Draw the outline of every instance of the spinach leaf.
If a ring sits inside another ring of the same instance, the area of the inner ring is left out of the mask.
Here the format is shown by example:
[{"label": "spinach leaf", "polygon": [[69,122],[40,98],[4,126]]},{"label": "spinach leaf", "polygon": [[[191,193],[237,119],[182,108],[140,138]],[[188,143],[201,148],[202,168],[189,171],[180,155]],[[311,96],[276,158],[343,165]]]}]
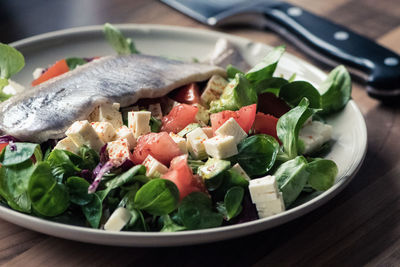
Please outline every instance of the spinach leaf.
[{"label": "spinach leaf", "polygon": [[98,164],[100,160],[99,154],[94,150],[86,146],[81,146],[83,147],[80,147],[79,153],[82,159],[83,160],[79,163],[79,167],[82,169],[88,169],[93,170]]},{"label": "spinach leaf", "polygon": [[250,105],[256,103],[258,98],[257,93],[250,83],[243,74],[238,73],[233,80],[231,80],[225,88],[219,100],[215,100],[210,103],[210,112],[213,113],[219,112],[225,110],[237,110],[244,106]]},{"label": "spinach leaf", "polygon": [[13,209],[23,212],[28,213],[31,211],[31,201],[27,194],[29,179],[31,175],[34,168],[33,162],[29,159],[19,164],[6,167],[0,167],[0,195],[6,200],[8,205]]},{"label": "spinach leaf", "polygon": [[238,154],[232,158],[233,160],[238,162],[240,165],[250,177],[254,177],[264,175],[271,169],[275,162],[276,157],[279,150],[279,143],[271,136],[263,134],[258,134],[249,137],[241,141],[238,145]]},{"label": "spinach leaf", "polygon": [[150,126],[151,132],[155,132],[156,133],[160,132],[161,127],[162,125],[162,121],[153,117],[154,116],[151,116],[150,121]]},{"label": "spinach leaf", "polygon": [[121,32],[116,28],[107,22],[104,26],[103,31],[107,40],[116,52],[120,55],[138,54],[139,52],[135,47],[135,46],[131,38],[125,38]]},{"label": "spinach leaf", "polygon": [[8,83],[8,81],[6,80],[2,80],[0,77],[0,102],[2,102],[8,99],[14,95],[4,93],[1,89],[1,88],[5,87]]},{"label": "spinach leaf", "polygon": [[92,228],[99,228],[100,221],[102,216],[102,201],[96,193],[93,194],[93,196],[92,200],[87,204],[83,206],[82,207],[82,211]]},{"label": "spinach leaf", "polygon": [[280,88],[279,97],[283,98],[288,103],[293,106],[297,106],[305,96],[309,101],[309,108],[320,108],[320,99],[321,97],[319,91],[312,85],[308,82],[304,81],[295,81],[285,85]]},{"label": "spinach leaf", "polygon": [[0,92],[2,93],[1,98],[7,97],[8,96],[1,91],[8,83],[8,79],[13,75],[19,72],[23,68],[25,64],[25,60],[22,54],[14,48],[6,44],[0,43]]},{"label": "spinach leaf", "polygon": [[190,230],[203,229],[208,228],[217,227],[221,225],[223,220],[223,216],[212,209],[212,202],[210,198],[205,194],[200,192],[193,192],[187,196],[182,200],[180,205],[178,209],[178,215],[182,222],[185,227]]},{"label": "spinach leaf", "polygon": [[80,171],[80,170],[70,159],[67,153],[67,151],[55,149],[48,155],[47,161],[50,165],[52,169],[52,172],[54,176],[59,183],[62,183],[66,178],[75,174],[75,173]]},{"label": "spinach leaf", "polygon": [[29,159],[37,152],[39,160],[41,160],[41,152],[40,147],[38,144],[28,143],[22,143],[16,142],[14,146],[7,145],[0,157],[0,163],[4,166],[10,166],[18,164],[24,162]]},{"label": "spinach leaf", "polygon": [[233,66],[234,65],[229,64],[226,68],[227,76],[228,79],[232,79],[235,78],[235,77],[237,73],[244,74],[243,72]]},{"label": "spinach leaf", "polygon": [[285,46],[279,46],[277,47],[276,47],[265,56],[261,62],[256,65],[246,73],[245,77],[253,84],[257,84],[266,79],[271,78],[274,72],[279,61],[285,50]]},{"label": "spinach leaf", "polygon": [[186,230],[186,228],[185,227],[180,225],[173,221],[169,215],[164,215],[160,217],[161,222],[163,226],[160,232],[174,232]]},{"label": "spinach leaf", "polygon": [[226,220],[230,220],[238,215],[239,215],[242,210],[242,205],[241,205],[244,195],[244,191],[243,187],[237,186],[233,186],[235,187],[230,188],[227,192],[224,199],[224,206],[226,210]]},{"label": "spinach leaf", "polygon": [[319,191],[323,191],[329,189],[334,183],[338,172],[338,168],[334,161],[319,158],[314,160],[308,163],[306,168],[309,173],[308,184],[314,189]]},{"label": "spinach leaf", "polygon": [[66,185],[68,188],[70,200],[73,203],[82,206],[87,204],[92,201],[93,197],[93,194],[88,194],[88,188],[90,184],[84,179],[80,177],[72,176],[74,177],[69,177],[66,182]]},{"label": "spinach leaf", "polygon": [[66,58],[66,62],[68,66],[69,70],[72,70],[76,68],[77,66],[86,64],[88,62],[85,59],[76,57],[71,57],[73,58]]},{"label": "spinach leaf", "polygon": [[258,84],[257,89],[258,94],[269,93],[267,92],[272,93],[276,96],[280,95],[279,94],[280,88],[289,83],[288,82],[286,79],[279,77],[271,77],[271,78],[263,80]]},{"label": "spinach leaf", "polygon": [[301,127],[308,118],[313,115],[314,111],[308,108],[309,104],[308,98],[303,98],[300,102],[298,106],[292,109],[288,112],[281,116],[277,124],[277,134],[283,145],[283,149],[285,153],[288,157],[288,159],[294,159],[298,154],[298,138],[299,132]]},{"label": "spinach leaf", "polygon": [[28,194],[32,202],[32,206],[35,211],[41,215],[51,217],[58,215],[62,213],[68,208],[69,204],[69,195],[65,186],[65,185],[57,183],[57,182],[52,173],[51,167],[49,163],[45,162],[40,162],[36,164],[36,165],[30,178],[28,188]]},{"label": "spinach leaf", "polygon": [[296,199],[299,196],[307,182],[309,175],[307,168],[307,162],[305,158],[301,156],[295,158],[284,163],[275,171],[274,176],[276,177],[279,190],[282,192],[284,201],[286,207],[289,207]]},{"label": "spinach leaf", "polygon": [[249,184],[248,180],[247,180],[237,171],[231,168],[223,173],[223,180],[219,187],[214,191],[210,191],[210,192],[215,200],[220,201],[218,200],[223,200],[226,194],[232,187],[239,186],[245,189],[247,189]]},{"label": "spinach leaf", "polygon": [[134,205],[137,209],[144,210],[149,213],[153,215],[164,215],[169,213],[176,209],[179,199],[179,193],[178,189],[174,183],[168,180],[164,179],[153,179],[141,187],[135,196]]},{"label": "spinach leaf", "polygon": [[327,78],[320,87],[321,95],[321,106],[323,114],[329,114],[341,110],[347,103],[351,97],[351,78],[348,72],[344,66],[340,65],[331,71]]}]

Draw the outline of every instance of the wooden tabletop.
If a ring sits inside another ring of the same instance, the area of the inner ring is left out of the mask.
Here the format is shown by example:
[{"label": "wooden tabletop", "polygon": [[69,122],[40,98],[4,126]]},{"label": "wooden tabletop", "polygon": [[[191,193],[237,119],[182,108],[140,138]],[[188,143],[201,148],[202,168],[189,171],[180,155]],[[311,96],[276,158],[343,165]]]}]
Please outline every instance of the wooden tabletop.
[{"label": "wooden tabletop", "polygon": [[[0,220],[0,264],[10,266],[154,266],[162,265],[175,266],[246,266],[250,265],[293,266],[352,266],[367,265],[400,266],[400,115],[398,106],[386,106],[368,97],[362,85],[354,82],[352,96],[364,115],[368,130],[368,149],[365,161],[358,174],[343,192],[322,207],[300,218],[275,228],[246,237],[203,245],[169,248],[129,248],[94,245],[59,239],[31,231]],[[0,1],[0,42],[9,42],[40,33],[75,26],[110,23],[144,23],[176,25],[200,28],[208,28],[154,0],[69,0],[30,0]],[[400,49],[400,4],[398,0],[327,0],[323,1],[307,0],[291,0],[291,2],[348,27],[373,39],[399,53]],[[272,45],[288,43],[274,33],[242,28],[219,29],[219,30]],[[324,69],[323,65],[308,58],[294,46],[288,44],[288,51]]]}]

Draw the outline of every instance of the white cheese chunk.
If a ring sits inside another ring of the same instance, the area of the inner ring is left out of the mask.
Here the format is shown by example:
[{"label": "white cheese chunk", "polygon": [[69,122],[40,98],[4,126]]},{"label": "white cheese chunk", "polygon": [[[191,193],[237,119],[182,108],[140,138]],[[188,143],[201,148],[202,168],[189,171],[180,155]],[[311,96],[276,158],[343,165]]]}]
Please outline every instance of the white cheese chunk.
[{"label": "white cheese chunk", "polygon": [[66,135],[79,147],[85,145],[93,149],[98,152],[99,152],[104,143],[98,136],[96,132],[89,122],[86,120],[82,121],[78,121],[74,122],[66,132]]},{"label": "white cheese chunk", "polygon": [[204,105],[208,106],[211,101],[218,99],[223,92],[228,82],[226,79],[219,75],[213,75],[208,82],[206,87],[201,95],[201,100]]},{"label": "white cheese chunk", "polygon": [[207,125],[210,119],[210,115],[207,109],[203,106],[197,103],[192,105],[198,108],[198,111],[195,118],[197,121],[198,122],[203,125]]},{"label": "white cheese chunk", "polygon": [[[22,85],[10,79],[8,79],[8,85],[5,86],[2,90],[5,94],[14,95],[21,93],[24,91],[25,91],[25,87]],[[1,88],[0,91],[1,93]]]},{"label": "white cheese chunk", "polygon": [[104,230],[109,231],[118,231],[122,230],[124,226],[128,223],[131,218],[131,214],[128,209],[127,209],[123,207],[118,207],[112,214],[105,224],[104,226]]},{"label": "white cheese chunk", "polygon": [[239,173],[242,177],[248,181],[250,181],[250,177],[247,174],[242,168],[239,164],[240,163],[236,163],[231,169]]},{"label": "white cheese chunk", "polygon": [[34,80],[38,79],[45,71],[45,69],[43,68],[37,68],[33,71],[32,75]]},{"label": "white cheese chunk", "polygon": [[259,217],[262,218],[268,217],[282,212],[286,209],[285,208],[282,194],[280,191],[277,198],[260,203],[256,203],[256,207],[258,212]]},{"label": "white cheese chunk", "polygon": [[243,139],[247,137],[247,134],[236,121],[234,118],[230,118],[218,128],[215,132],[216,135],[226,135],[233,136],[236,144],[239,144]]},{"label": "white cheese chunk", "polygon": [[321,147],[325,143],[331,139],[332,135],[332,126],[318,121],[312,121],[312,122],[305,124],[303,128],[300,129],[299,135],[299,139],[303,142],[304,146],[303,154],[306,154],[314,151]]},{"label": "white cheese chunk", "polygon": [[277,194],[278,190],[278,189],[275,176],[267,175],[267,176],[260,178],[250,180],[249,186],[249,190],[252,200],[253,203],[256,203],[257,200],[258,202],[261,195],[272,193]]},{"label": "white cheese chunk", "polygon": [[213,131],[211,127],[203,127],[202,129],[205,134],[206,134],[208,138],[212,138],[214,135]]},{"label": "white cheese chunk", "polygon": [[122,116],[122,115],[119,111],[119,107],[121,106],[117,103],[105,103],[96,108],[93,112],[89,115],[88,120],[92,122],[108,122],[112,124],[115,129],[119,128],[123,125]]},{"label": "white cheese chunk", "polygon": [[186,143],[186,139],[172,132],[169,133],[170,136],[173,140],[178,146],[180,150],[181,150],[183,154],[187,154],[188,152],[187,144]]},{"label": "white cheese chunk", "polygon": [[150,155],[148,155],[141,165],[144,165],[146,168],[146,175],[151,178],[157,178],[162,177],[160,176],[168,171],[168,168],[153,157]]},{"label": "white cheese chunk", "polygon": [[196,159],[203,159],[207,158],[207,154],[206,152],[204,142],[208,139],[207,135],[203,132],[202,128],[197,128],[190,132],[186,135],[187,139],[187,144],[188,150],[192,157]]},{"label": "white cheese chunk", "polygon": [[151,104],[148,106],[148,110],[150,111],[152,116],[157,119],[161,120],[163,116],[161,107],[160,103],[155,103],[157,104]]},{"label": "white cheese chunk", "polygon": [[129,149],[132,150],[136,145],[136,140],[132,132],[127,126],[124,125],[122,126],[116,130],[116,140],[121,139],[126,139],[129,145]]},{"label": "white cheese chunk", "polygon": [[239,153],[238,152],[236,144],[233,136],[221,136],[219,135],[212,138],[208,139],[204,142],[206,153],[212,157],[219,159],[224,159],[235,155]]},{"label": "white cheese chunk", "polygon": [[112,161],[114,165],[119,166],[123,164],[126,160],[131,159],[131,153],[129,148],[129,144],[126,138],[110,142],[107,143],[107,150],[110,161]]},{"label": "white cheese chunk", "polygon": [[106,143],[113,140],[115,135],[115,130],[112,124],[108,122],[92,122],[91,124],[94,129],[101,140]]},{"label": "white cheese chunk", "polygon": [[78,154],[79,152],[79,147],[73,142],[71,138],[67,137],[58,142],[54,149],[65,150],[66,150],[75,154]]},{"label": "white cheese chunk", "polygon": [[132,112],[128,112],[128,126],[131,131],[136,139],[140,136],[143,135],[147,134],[151,132],[151,129],[149,124],[151,116],[151,112],[147,111],[136,111]]}]

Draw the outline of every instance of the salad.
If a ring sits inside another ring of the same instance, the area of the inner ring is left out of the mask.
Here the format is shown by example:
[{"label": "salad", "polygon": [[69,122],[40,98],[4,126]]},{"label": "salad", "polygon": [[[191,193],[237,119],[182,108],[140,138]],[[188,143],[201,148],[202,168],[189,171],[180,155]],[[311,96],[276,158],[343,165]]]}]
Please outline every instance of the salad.
[{"label": "salad", "polygon": [[[113,231],[153,231],[170,232],[217,227],[270,217],[293,207],[301,196],[328,189],[334,184],[338,169],[334,162],[323,158],[332,144],[332,127],[324,122],[326,117],[344,108],[351,96],[351,79],[344,66],[335,67],[318,89],[308,82],[295,80],[295,75],[287,79],[273,74],[284,51],[284,46],[274,48],[259,64],[246,71],[239,70],[230,64],[226,69],[226,77],[214,73],[208,81],[187,84],[174,90],[165,96],[151,99],[141,99],[132,106],[120,108],[120,103],[100,104],[85,120],[73,121],[61,140],[51,140],[40,144],[24,142],[12,136],[0,136],[0,201],[14,210],[52,221]],[[0,58],[0,101],[13,96],[10,87],[18,87],[9,78],[23,68],[24,58],[17,50],[0,43],[0,54],[7,56]],[[36,86],[99,58],[69,58],[58,61],[48,68],[35,71],[32,85]],[[105,24],[105,37],[119,54],[139,53],[131,39],[125,37],[111,25]]]}]

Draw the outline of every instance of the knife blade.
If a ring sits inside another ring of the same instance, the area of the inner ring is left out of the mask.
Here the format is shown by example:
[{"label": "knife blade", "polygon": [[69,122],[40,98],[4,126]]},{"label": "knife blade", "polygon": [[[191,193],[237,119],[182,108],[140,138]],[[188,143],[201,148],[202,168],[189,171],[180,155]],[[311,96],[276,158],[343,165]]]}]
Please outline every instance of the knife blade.
[{"label": "knife blade", "polygon": [[246,0],[161,0],[162,2],[203,23],[212,26],[221,26],[230,23],[244,23],[263,28],[268,28],[288,39],[312,57],[329,65],[334,66],[339,63],[347,66],[352,74],[364,81],[369,95],[380,100],[391,102],[400,97],[400,56],[394,52],[359,34],[343,26],[330,21],[289,3],[273,0],[258,0],[254,1]]}]

